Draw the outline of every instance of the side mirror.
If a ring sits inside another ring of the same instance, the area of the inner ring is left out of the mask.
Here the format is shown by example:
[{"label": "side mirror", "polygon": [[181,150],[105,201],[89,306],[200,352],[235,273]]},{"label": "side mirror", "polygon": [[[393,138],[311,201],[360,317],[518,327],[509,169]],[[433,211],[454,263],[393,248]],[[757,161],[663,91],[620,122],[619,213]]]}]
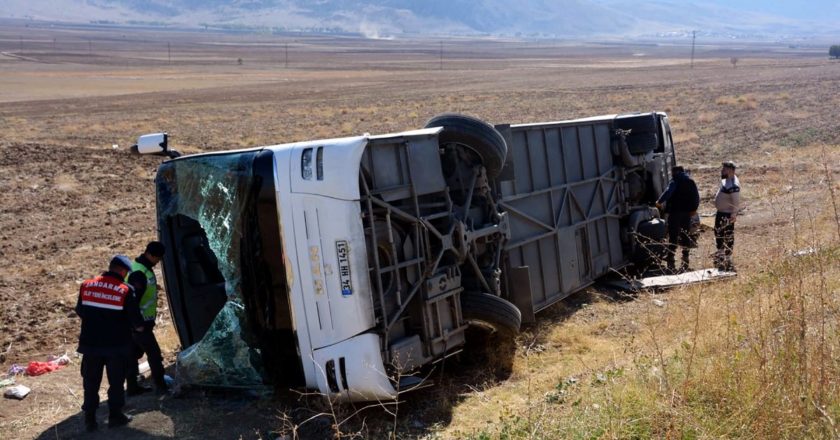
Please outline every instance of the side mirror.
[{"label": "side mirror", "polygon": [[168,134],[164,132],[165,133],[156,133],[139,136],[137,144],[137,150],[139,154],[160,154],[166,152],[168,148]]},{"label": "side mirror", "polygon": [[143,135],[139,137],[136,145],[132,146],[131,151],[139,154],[156,155],[166,156],[170,158],[175,158],[180,156],[180,153],[174,150],[170,150],[168,147],[168,134],[164,132]]}]

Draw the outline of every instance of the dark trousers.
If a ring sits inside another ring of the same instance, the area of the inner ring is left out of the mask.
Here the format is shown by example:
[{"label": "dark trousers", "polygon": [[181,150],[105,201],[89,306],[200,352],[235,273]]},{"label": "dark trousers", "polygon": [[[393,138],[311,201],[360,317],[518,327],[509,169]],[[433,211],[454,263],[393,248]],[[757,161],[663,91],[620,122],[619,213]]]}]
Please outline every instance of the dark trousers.
[{"label": "dark trousers", "polygon": [[689,247],[691,244],[691,239],[689,233],[691,221],[691,213],[687,212],[672,212],[668,214],[667,223],[669,241],[666,259],[669,268],[673,269],[675,265],[675,256],[678,245],[682,247],[682,264],[683,268],[687,268],[689,264]]},{"label": "dark trousers", "polygon": [[153,325],[146,324],[142,332],[132,331],[135,359],[129,363],[127,377],[129,387],[137,385],[136,379],[139,373],[139,367],[137,361],[145,352],[147,357],[153,381],[158,388],[165,388],[163,361],[161,351],[153,332]]},{"label": "dark trousers", "polygon": [[84,354],[81,363],[81,374],[83,379],[84,399],[82,409],[86,412],[95,412],[100,403],[99,392],[104,368],[107,373],[109,387],[107,392],[108,396],[108,403],[110,414],[118,414],[125,404],[125,397],[123,385],[125,379],[127,358],[123,355],[103,356]]},{"label": "dark trousers", "polygon": [[722,255],[726,257],[731,257],[734,246],[734,224],[730,220],[731,214],[729,213],[717,212],[715,219],[715,228],[714,226],[716,247],[718,251],[721,251]]}]

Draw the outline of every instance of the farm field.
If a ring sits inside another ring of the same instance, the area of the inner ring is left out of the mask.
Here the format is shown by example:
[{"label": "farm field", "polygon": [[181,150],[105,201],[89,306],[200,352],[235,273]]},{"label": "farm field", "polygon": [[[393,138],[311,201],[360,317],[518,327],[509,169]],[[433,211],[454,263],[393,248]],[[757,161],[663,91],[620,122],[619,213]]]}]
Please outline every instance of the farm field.
[{"label": "farm field", "polygon": [[[839,62],[827,58],[827,47],[699,42],[692,68],[689,45],[491,40],[371,40],[348,36],[225,34],[211,32],[23,25],[0,22],[0,371],[52,355],[70,353],[72,365],[51,374],[17,379],[34,390],[24,401],[0,401],[0,438],[74,438],[82,435],[80,359],[74,355],[79,325],[73,310],[81,281],[100,272],[114,253],[138,254],[156,236],[153,178],[160,158],[129,155],[129,148],[140,134],[167,130],[173,148],[191,153],[420,128],[436,113],[461,111],[492,123],[538,122],[635,111],[666,111],[670,116],[679,163],[689,169],[701,190],[703,223],[711,226],[720,161],[738,162],[746,207],[737,224],[735,261],[740,273],[736,280],[627,297],[596,286],[544,311],[518,338],[512,371],[496,374],[494,352],[461,354],[431,373],[435,386],[406,395],[397,405],[330,407],[317,398],[291,392],[265,399],[246,393],[196,391],[179,398],[132,397],[126,410],[136,418],[120,435],[125,438],[473,438],[777,438],[837,438],[840,420],[840,216]],[[157,334],[169,365],[180,348],[163,300]],[[714,243],[709,229],[692,255],[692,267],[710,267]]]}]

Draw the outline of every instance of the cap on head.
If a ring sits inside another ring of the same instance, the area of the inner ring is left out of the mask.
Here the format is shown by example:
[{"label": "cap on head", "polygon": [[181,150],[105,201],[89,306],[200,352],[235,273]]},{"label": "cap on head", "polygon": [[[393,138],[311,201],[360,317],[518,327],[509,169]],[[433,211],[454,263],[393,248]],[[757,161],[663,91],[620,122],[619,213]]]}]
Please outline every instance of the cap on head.
[{"label": "cap on head", "polygon": [[131,260],[127,256],[123,255],[116,255],[110,260],[109,268],[114,268],[121,267],[127,270],[131,270]]},{"label": "cap on head", "polygon": [[165,250],[165,246],[161,242],[157,241],[153,241],[148,243],[144,252],[159,258],[164,256]]},{"label": "cap on head", "polygon": [[722,163],[722,165],[723,167],[733,169],[733,170],[737,168],[736,164],[732,161],[726,161]]},{"label": "cap on head", "polygon": [[681,166],[675,166],[671,168],[671,172],[672,176],[675,176],[684,172],[685,171],[683,167]]}]

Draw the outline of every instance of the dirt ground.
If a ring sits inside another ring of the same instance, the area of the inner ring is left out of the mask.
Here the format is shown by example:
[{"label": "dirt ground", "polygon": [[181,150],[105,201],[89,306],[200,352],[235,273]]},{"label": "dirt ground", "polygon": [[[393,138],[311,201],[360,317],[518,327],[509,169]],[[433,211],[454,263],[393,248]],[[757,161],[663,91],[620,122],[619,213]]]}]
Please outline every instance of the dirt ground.
[{"label": "dirt ground", "polygon": [[[837,113],[840,103],[840,63],[828,60],[823,46],[700,44],[693,69],[689,65],[689,46],[499,41],[393,41],[298,35],[251,35],[0,25],[0,369],[69,352],[74,361],[61,371],[34,378],[18,376],[18,381],[34,390],[24,401],[0,400],[0,438],[74,438],[80,434],[81,382],[74,353],[79,322],[72,310],[81,280],[99,273],[113,253],[138,254],[146,242],[155,238],[153,177],[160,158],[131,156],[127,149],[141,133],[169,131],[172,145],[183,152],[210,151],[356,134],[393,132],[421,127],[433,114],[464,111],[493,123],[535,122],[632,111],[662,110],[670,114],[680,163],[689,168],[700,186],[704,213],[709,214],[720,161],[738,161],[748,207],[739,221],[739,245],[746,256],[739,263],[743,273],[761,268],[760,249],[773,235],[775,198],[796,189],[795,203],[807,203],[824,183],[824,164],[836,180],[840,165]],[[354,408],[331,409],[313,399],[290,396],[267,398],[242,393],[195,391],[181,399],[131,398],[127,410],[138,417],[119,434],[126,438],[240,438],[271,437],[320,412],[352,415]],[[428,390],[406,397],[395,417],[380,408],[362,410],[340,428],[343,432],[375,437],[391,431],[401,438],[457,436],[454,426],[471,426],[459,405],[487,386],[502,387],[483,366],[466,363],[433,380],[446,384],[447,396]],[[592,289],[549,310],[527,334],[534,337],[580,323],[603,320],[607,342],[620,347],[639,330],[617,316],[632,316],[641,308],[637,301],[617,301]],[[163,301],[158,336],[171,364],[179,347]],[[313,419],[298,433],[309,438],[325,437],[338,422],[326,416]],[[532,345],[525,337],[514,360],[520,372]],[[695,265],[708,263],[707,255],[697,252]],[[823,205],[814,215],[826,215]]]}]

